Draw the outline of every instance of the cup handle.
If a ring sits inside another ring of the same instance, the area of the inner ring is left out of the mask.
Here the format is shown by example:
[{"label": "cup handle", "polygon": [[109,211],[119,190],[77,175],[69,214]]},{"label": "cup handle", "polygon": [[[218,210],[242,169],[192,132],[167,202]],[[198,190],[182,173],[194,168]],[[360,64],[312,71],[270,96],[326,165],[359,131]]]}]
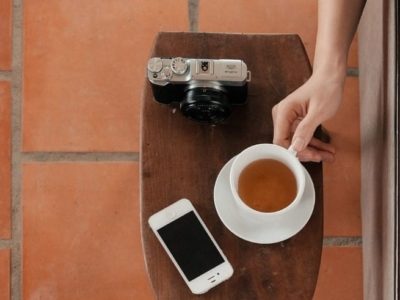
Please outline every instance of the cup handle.
[{"label": "cup handle", "polygon": [[295,151],[293,145],[291,145],[288,149],[289,153],[290,153],[297,158],[297,151]]}]

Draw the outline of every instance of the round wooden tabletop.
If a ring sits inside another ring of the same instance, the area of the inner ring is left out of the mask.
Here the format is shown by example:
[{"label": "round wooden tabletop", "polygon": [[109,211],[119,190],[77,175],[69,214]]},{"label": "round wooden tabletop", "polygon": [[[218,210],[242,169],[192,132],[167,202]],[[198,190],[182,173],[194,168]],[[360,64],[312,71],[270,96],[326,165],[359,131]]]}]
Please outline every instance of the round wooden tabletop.
[{"label": "round wooden tabletop", "polygon": [[[260,299],[289,300],[312,299],[317,280],[322,249],[323,219],[322,164],[310,163],[304,165],[312,177],[316,194],[315,208],[309,221],[300,232],[288,240],[275,244],[261,245],[245,241],[235,236],[223,225],[216,212],[213,199],[213,189],[218,173],[228,160],[250,145],[272,142],[273,130],[271,110],[274,105],[307,80],[311,73],[310,65],[301,40],[297,35],[262,35],[203,33],[160,33],[156,39],[151,56],[166,57],[221,58],[242,59],[252,73],[252,79],[249,85],[247,105],[235,107],[231,116],[224,124],[213,126],[201,124],[184,118],[177,108],[157,103],[153,98],[150,84],[146,81],[143,97],[141,156],[141,227],[145,258],[148,272],[157,299],[190,299],[194,298],[215,299]],[[181,198],[190,199],[235,270],[234,275],[228,280],[201,296],[194,296],[190,291],[146,222],[151,215]]]}]

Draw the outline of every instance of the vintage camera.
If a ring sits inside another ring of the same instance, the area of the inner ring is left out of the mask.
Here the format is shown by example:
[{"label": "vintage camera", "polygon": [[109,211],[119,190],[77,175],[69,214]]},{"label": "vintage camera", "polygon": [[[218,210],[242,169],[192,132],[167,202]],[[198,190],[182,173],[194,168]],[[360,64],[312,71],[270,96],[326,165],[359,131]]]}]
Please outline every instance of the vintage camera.
[{"label": "vintage camera", "polygon": [[246,103],[248,81],[249,82],[251,78],[251,74],[246,65],[242,60],[221,59],[206,59],[184,58],[179,57],[173,58],[166,58],[154,57],[149,59],[147,67],[147,73],[156,101],[166,104],[177,102],[180,104],[180,109],[185,116],[198,121],[212,124],[216,124],[222,122],[231,114],[232,106]]}]

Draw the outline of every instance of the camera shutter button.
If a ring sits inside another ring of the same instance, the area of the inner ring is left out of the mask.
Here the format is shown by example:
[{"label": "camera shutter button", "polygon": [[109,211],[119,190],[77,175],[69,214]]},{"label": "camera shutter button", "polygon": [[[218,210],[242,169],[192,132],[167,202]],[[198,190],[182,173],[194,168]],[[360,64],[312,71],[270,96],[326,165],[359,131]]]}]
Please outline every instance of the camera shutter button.
[{"label": "camera shutter button", "polygon": [[161,58],[151,58],[148,63],[148,65],[147,67],[150,72],[157,73],[161,71],[163,66],[163,63]]},{"label": "camera shutter button", "polygon": [[165,69],[164,67],[163,73],[166,79],[171,79],[173,74],[172,73],[171,69],[167,67]]},{"label": "camera shutter button", "polygon": [[171,66],[172,70],[175,74],[182,75],[186,72],[188,66],[186,60],[183,58],[179,57],[172,59]]}]

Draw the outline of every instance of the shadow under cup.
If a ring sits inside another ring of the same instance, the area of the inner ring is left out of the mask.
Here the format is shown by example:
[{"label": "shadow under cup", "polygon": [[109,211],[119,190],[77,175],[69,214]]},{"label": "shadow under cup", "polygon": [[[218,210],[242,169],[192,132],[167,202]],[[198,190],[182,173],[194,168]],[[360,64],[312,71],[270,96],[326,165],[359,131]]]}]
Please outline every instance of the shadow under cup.
[{"label": "shadow under cup", "polygon": [[[305,175],[303,166],[297,158],[294,153],[280,146],[272,144],[258,144],[247,148],[237,155],[230,170],[230,187],[236,203],[243,214],[251,218],[261,219],[283,214],[294,207],[301,199],[304,193],[305,185]],[[247,205],[240,197],[238,191],[239,178],[243,170],[251,163],[263,159],[270,159],[275,160],[287,166],[295,177],[297,190],[296,196],[290,204],[279,210],[270,212],[259,211]]]}]

